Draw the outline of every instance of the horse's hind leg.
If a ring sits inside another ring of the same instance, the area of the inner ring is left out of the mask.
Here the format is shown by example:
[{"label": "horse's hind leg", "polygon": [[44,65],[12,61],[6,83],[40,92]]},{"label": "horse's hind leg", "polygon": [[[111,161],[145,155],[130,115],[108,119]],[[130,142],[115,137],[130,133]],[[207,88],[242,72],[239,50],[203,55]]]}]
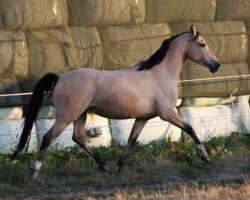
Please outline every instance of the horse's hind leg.
[{"label": "horse's hind leg", "polygon": [[97,164],[99,164],[99,169],[103,171],[109,172],[107,167],[106,163],[99,155],[92,151],[92,149],[85,143],[84,138],[83,132],[85,127],[86,121],[86,117],[87,119],[86,113],[83,113],[77,120],[73,122],[74,127],[73,134],[72,138],[74,142],[75,142],[81,147],[94,159]]},{"label": "horse's hind leg", "polygon": [[34,169],[33,169],[31,174],[32,178],[37,178],[37,177],[42,165],[42,162],[49,147],[55,140],[63,131],[69,124],[69,123],[64,120],[60,119],[56,119],[55,123],[54,124],[48,132],[44,135],[39,152],[36,160]]},{"label": "horse's hind leg", "polygon": [[196,144],[197,149],[197,153],[201,158],[203,160],[209,162],[210,160],[208,155],[204,147],[197,136],[195,132],[191,126],[185,122],[184,121],[175,111],[172,111],[170,116],[166,118],[161,116],[160,115],[161,119],[165,120],[178,127],[185,131],[186,133],[190,135],[193,140]]},{"label": "horse's hind leg", "polygon": [[118,169],[118,173],[120,173],[124,165],[125,159],[128,157],[129,153],[134,146],[142,130],[146,123],[147,123],[148,119],[136,119],[135,121],[129,137],[127,146],[124,152],[120,157],[118,163],[119,167]]}]

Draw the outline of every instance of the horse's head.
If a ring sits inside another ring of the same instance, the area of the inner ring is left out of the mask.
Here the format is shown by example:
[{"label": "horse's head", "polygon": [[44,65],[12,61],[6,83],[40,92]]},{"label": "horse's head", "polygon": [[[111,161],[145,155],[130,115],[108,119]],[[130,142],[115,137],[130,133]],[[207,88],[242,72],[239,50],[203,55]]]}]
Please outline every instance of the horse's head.
[{"label": "horse's head", "polygon": [[195,28],[192,24],[190,27],[191,38],[188,43],[188,46],[186,54],[188,59],[189,59],[206,67],[213,73],[217,71],[220,66],[220,64],[218,60],[214,54],[212,52],[206,43],[204,39],[200,36],[198,32],[196,32]]}]

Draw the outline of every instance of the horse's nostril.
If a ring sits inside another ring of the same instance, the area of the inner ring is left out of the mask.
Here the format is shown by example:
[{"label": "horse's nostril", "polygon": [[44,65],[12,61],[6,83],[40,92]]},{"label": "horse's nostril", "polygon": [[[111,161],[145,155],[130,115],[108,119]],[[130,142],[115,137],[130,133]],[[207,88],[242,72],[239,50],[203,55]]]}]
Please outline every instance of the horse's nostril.
[{"label": "horse's nostril", "polygon": [[218,69],[220,67],[220,63],[218,63],[217,65]]}]

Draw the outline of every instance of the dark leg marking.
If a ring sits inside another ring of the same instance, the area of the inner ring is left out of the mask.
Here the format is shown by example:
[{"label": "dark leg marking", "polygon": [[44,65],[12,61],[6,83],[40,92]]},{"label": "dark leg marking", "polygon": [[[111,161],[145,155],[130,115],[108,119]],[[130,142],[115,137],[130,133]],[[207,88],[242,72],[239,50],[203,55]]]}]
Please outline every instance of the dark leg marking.
[{"label": "dark leg marking", "polygon": [[127,146],[124,152],[120,157],[118,161],[118,167],[119,165],[118,172],[119,173],[120,173],[122,169],[129,154],[129,153],[134,146],[143,128],[149,119],[136,119],[133,126],[132,130],[129,137]]},{"label": "dark leg marking", "polygon": [[92,151],[92,149],[85,143],[84,138],[83,132],[85,127],[86,121],[87,116],[86,113],[83,113],[77,120],[73,122],[74,126],[74,129],[72,139],[75,142],[82,148],[94,159],[97,164],[99,164],[99,169],[106,172],[109,172],[106,162],[96,153]]},{"label": "dark leg marking", "polygon": [[188,135],[190,135],[193,140],[196,144],[196,149],[197,153],[201,158],[203,160],[207,162],[211,162],[210,161],[209,157],[203,145],[200,141],[195,132],[191,126],[185,122],[184,121],[177,113],[173,111],[171,117],[168,119],[164,119],[164,117],[160,117],[164,120],[167,121],[176,126],[180,128],[185,131]]}]

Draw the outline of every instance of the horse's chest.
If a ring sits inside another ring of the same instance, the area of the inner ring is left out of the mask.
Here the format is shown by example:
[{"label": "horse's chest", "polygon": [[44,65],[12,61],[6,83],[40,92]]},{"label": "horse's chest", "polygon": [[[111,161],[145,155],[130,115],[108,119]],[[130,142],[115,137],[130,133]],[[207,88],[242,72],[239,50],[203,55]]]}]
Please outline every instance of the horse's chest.
[{"label": "horse's chest", "polygon": [[164,98],[171,99],[177,99],[178,97],[178,89],[176,85],[176,84],[169,82],[164,84],[163,84],[159,86],[158,92],[158,96],[159,96],[164,99]]}]

